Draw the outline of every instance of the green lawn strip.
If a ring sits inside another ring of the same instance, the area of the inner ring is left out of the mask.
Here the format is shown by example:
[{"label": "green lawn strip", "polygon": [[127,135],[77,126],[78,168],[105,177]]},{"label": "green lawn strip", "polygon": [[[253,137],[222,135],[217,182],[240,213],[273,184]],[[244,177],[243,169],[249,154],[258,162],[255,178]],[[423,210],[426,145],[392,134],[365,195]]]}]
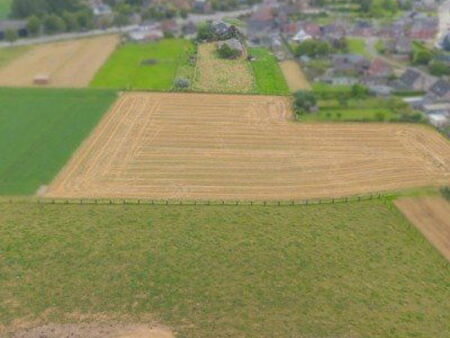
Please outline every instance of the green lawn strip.
[{"label": "green lawn strip", "polygon": [[266,48],[250,48],[249,51],[250,55],[255,56],[256,60],[251,62],[251,66],[255,77],[256,88],[257,94],[272,95],[289,95],[290,93],[289,89],[282,72],[274,55],[269,52]]},{"label": "green lawn strip", "polygon": [[450,291],[450,265],[388,201],[371,201],[337,204],[289,207],[237,206],[125,206],[0,204],[0,298],[5,306],[0,306],[0,321],[6,325],[16,319],[27,318],[28,322],[45,312],[45,319],[52,322],[65,321],[70,314],[113,314],[136,319],[151,316],[183,336],[200,337],[266,336],[271,337],[294,336],[334,337],[339,336],[411,336],[438,337],[450,329],[450,303],[445,301]]},{"label": "green lawn strip", "polygon": [[347,38],[348,50],[349,53],[354,54],[358,54],[368,58],[370,58],[370,54],[368,53],[366,49],[365,40],[362,38]]},{"label": "green lawn strip", "polygon": [[312,83],[313,92],[319,95],[334,94],[347,94],[351,92],[352,86],[346,85],[332,85],[327,83],[321,82],[316,82]]},{"label": "green lawn strip", "polygon": [[66,162],[75,150],[98,122],[104,113],[116,98],[116,94],[112,91],[94,90],[27,89],[14,89],[0,88],[0,195],[12,195],[33,194],[42,185],[48,184]]},{"label": "green lawn strip", "polygon": [[0,0],[0,20],[3,19],[7,18],[8,14],[9,15],[11,7],[11,0]]},{"label": "green lawn strip", "polygon": [[20,46],[18,47],[14,47],[0,48],[0,68],[5,66],[15,59],[23,54],[31,48],[30,46]]},{"label": "green lawn strip", "polygon": [[166,91],[172,88],[178,65],[186,63],[189,56],[189,51],[193,49],[191,41],[180,39],[167,39],[157,42],[142,44],[126,44],[118,48],[95,76],[90,87],[103,88],[132,89],[144,89],[160,91]]}]

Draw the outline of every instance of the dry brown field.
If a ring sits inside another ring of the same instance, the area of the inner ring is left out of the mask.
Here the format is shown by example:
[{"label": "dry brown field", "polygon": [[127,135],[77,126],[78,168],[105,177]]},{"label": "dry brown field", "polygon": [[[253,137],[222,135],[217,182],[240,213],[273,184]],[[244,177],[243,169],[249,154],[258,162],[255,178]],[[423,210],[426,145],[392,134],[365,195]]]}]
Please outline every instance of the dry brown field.
[{"label": "dry brown field", "polygon": [[72,88],[87,87],[89,83],[97,71],[103,64],[116,47],[119,42],[119,37],[114,35],[89,38],[37,45],[24,54],[0,69],[0,86],[14,86],[27,87],[34,86],[33,80],[37,76],[43,75],[50,77],[50,83],[44,86],[53,87],[63,87]]},{"label": "dry brown field", "polygon": [[408,219],[442,254],[445,257],[450,261],[450,204],[445,199],[438,197],[423,197],[421,198],[403,198],[395,201],[395,204]]},{"label": "dry brown field", "polygon": [[311,86],[301,69],[297,62],[290,60],[280,62],[280,66],[284,75],[289,88],[291,92],[295,92],[299,90],[311,90]]},{"label": "dry brown field", "polygon": [[281,200],[335,197],[397,189],[450,183],[450,143],[435,131],[424,126],[395,124],[302,124],[291,120],[290,101],[286,98],[261,96],[154,93],[124,93],[50,186],[46,196],[54,198],[118,198],[244,200]]},{"label": "dry brown field", "polygon": [[220,59],[216,54],[216,47],[215,43],[201,44],[198,49],[198,56],[193,87],[194,90],[204,92],[233,93],[251,93],[254,89],[254,80],[248,63],[245,57],[235,60],[230,60]]}]

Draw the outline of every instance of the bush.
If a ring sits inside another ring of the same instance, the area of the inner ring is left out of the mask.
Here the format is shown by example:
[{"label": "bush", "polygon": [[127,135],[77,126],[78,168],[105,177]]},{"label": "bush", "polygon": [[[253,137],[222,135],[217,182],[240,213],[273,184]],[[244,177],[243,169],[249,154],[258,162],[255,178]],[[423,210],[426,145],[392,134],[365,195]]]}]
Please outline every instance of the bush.
[{"label": "bush", "polygon": [[241,53],[237,50],[231,48],[228,44],[224,43],[218,48],[218,53],[221,58],[226,59],[232,59],[237,58],[240,54]]},{"label": "bush", "polygon": [[450,186],[445,186],[447,187],[442,187],[441,186],[440,191],[442,195],[446,200],[450,201]]},{"label": "bush", "polygon": [[294,100],[293,107],[296,114],[297,118],[306,113],[311,113],[316,106],[316,99],[315,95],[311,92],[307,91],[297,91],[294,95]]},{"label": "bush", "polygon": [[190,81],[188,79],[184,78],[176,78],[174,82],[174,87],[177,89],[186,89],[190,87]]}]

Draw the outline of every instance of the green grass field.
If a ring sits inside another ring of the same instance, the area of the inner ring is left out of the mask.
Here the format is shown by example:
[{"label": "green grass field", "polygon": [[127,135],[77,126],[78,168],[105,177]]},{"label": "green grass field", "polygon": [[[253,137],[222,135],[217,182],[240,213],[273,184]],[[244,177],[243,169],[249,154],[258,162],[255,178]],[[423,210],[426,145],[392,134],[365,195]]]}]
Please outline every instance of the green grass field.
[{"label": "green grass field", "polygon": [[29,322],[39,317],[51,322],[63,321],[86,314],[87,321],[98,313],[102,319],[117,315],[132,321],[150,317],[173,328],[180,336],[203,337],[235,337],[239,336],[268,337],[444,337],[450,329],[450,271],[449,264],[389,202],[377,200],[344,204],[288,207],[238,206],[125,206],[0,204],[0,322],[7,326],[16,318],[18,323]]},{"label": "green grass field", "polygon": [[0,88],[0,195],[34,194],[41,185],[48,184],[78,146],[93,128],[117,96],[113,91],[85,90],[14,89],[13,89]]},{"label": "green grass field", "polygon": [[12,0],[0,0],[0,19],[5,19],[8,15],[10,11],[11,1]]},{"label": "green grass field", "polygon": [[[103,88],[132,89],[144,89],[160,91],[171,90],[178,66],[186,63],[193,49],[191,41],[180,39],[166,39],[158,42],[143,44],[127,44],[118,48],[95,76],[90,87]],[[156,62],[155,64],[143,64],[147,60],[152,60]]]},{"label": "green grass field", "polygon": [[256,61],[251,62],[252,69],[255,77],[256,88],[257,94],[272,95],[289,95],[290,92],[284,77],[276,59],[266,48],[252,48],[248,50],[250,54],[256,57]]}]

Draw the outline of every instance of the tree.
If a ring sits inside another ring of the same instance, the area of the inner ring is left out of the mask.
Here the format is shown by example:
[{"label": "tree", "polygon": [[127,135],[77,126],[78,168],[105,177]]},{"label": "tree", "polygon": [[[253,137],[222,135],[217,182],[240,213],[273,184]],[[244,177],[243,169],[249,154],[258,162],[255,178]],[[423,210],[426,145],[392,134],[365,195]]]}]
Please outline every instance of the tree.
[{"label": "tree", "polygon": [[197,40],[200,41],[209,41],[213,39],[214,38],[214,34],[213,29],[211,23],[205,23],[200,25],[199,25],[197,33]]},{"label": "tree", "polygon": [[71,12],[75,12],[81,10],[82,8],[86,8],[85,1],[81,0],[12,0],[11,9],[11,13],[13,17],[18,18],[26,18],[30,16],[35,15],[41,17],[45,15],[49,15],[53,14],[60,15],[65,11]]},{"label": "tree", "polygon": [[55,14],[54,14],[47,16],[44,20],[44,26],[46,33],[51,34],[62,32],[66,30],[66,26],[64,20]]},{"label": "tree", "polygon": [[11,44],[17,40],[18,39],[18,35],[16,31],[11,29],[7,29],[4,34],[5,36],[5,40],[11,43]]},{"label": "tree", "polygon": [[41,28],[41,21],[37,16],[33,15],[34,16],[30,16],[27,21],[27,28],[28,32],[31,36],[35,36],[39,35]]},{"label": "tree", "polygon": [[75,13],[67,12],[67,11],[63,13],[62,17],[65,23],[67,32],[68,31],[75,31],[79,30],[79,26],[77,18],[77,14]]},{"label": "tree", "polygon": [[309,57],[326,56],[330,53],[332,49],[330,44],[326,41],[323,41],[311,39],[309,40],[304,41],[298,45],[294,52],[296,56],[301,56],[305,55]]},{"label": "tree", "polygon": [[413,63],[417,65],[428,65],[430,62],[433,56],[431,52],[427,50],[420,50],[416,52],[413,57]]},{"label": "tree", "polygon": [[368,90],[365,86],[357,84],[356,84],[352,86],[351,91],[351,95],[353,98],[362,99],[368,96]]},{"label": "tree", "polygon": [[176,78],[174,82],[174,87],[177,89],[185,89],[189,88],[190,84],[190,81],[188,79],[181,77],[180,78]]},{"label": "tree", "polygon": [[297,117],[299,117],[304,114],[307,113],[311,113],[315,107],[317,102],[316,99],[315,95],[311,92],[307,91],[298,91],[294,93],[294,100],[293,107]]}]

